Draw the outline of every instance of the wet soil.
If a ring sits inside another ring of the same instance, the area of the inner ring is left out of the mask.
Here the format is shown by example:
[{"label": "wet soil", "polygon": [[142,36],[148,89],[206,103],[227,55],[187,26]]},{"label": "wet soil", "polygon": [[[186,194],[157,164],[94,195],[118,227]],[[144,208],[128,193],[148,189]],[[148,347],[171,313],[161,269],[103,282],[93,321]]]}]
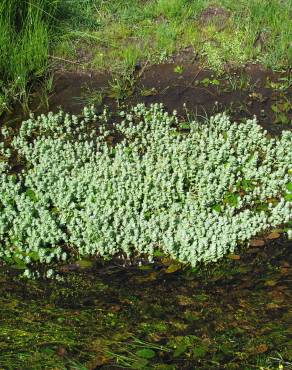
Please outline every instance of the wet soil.
[{"label": "wet soil", "polygon": [[[83,106],[93,104],[97,107],[98,112],[102,111],[104,105],[108,106],[115,120],[117,110],[128,106],[132,106],[142,102],[146,105],[157,102],[162,102],[168,111],[177,110],[180,116],[184,118],[188,115],[201,120],[217,113],[225,111],[236,121],[256,116],[259,123],[271,134],[278,134],[284,130],[292,128],[292,71],[280,72],[274,72],[265,69],[260,65],[248,65],[240,70],[227,70],[225,74],[218,76],[211,71],[203,68],[197,63],[193,61],[192,63],[172,63],[149,66],[138,66],[134,76],[117,81],[109,75],[92,72],[61,72],[55,74],[52,90],[48,95],[48,106],[41,105],[38,88],[32,95],[30,109],[37,114],[44,113],[51,111],[56,112],[61,108],[67,112],[79,114]],[[28,115],[23,112],[22,106],[18,106],[12,113],[2,117],[1,121],[10,123],[17,126]],[[176,54],[174,61],[188,59],[188,52],[186,56],[182,50],[182,55]]]},{"label": "wet soil", "polygon": [[[146,103],[162,102],[170,112],[175,108],[181,116],[185,115],[186,111],[184,105],[190,114],[199,118],[206,117],[216,113],[226,111],[235,121],[256,116],[260,124],[272,134],[276,134],[285,129],[291,129],[292,117],[292,87],[277,91],[272,87],[275,82],[289,77],[290,73],[273,73],[264,69],[258,65],[250,65],[240,71],[230,71],[225,75],[217,77],[210,71],[202,69],[197,65],[192,64],[182,65],[182,73],[177,73],[173,64],[154,66],[146,70],[138,84],[138,90],[143,95],[149,95],[143,97],[142,101]],[[291,103],[285,108],[286,122],[278,122],[275,112],[283,100]],[[137,93],[130,101],[134,104],[142,100]]]}]

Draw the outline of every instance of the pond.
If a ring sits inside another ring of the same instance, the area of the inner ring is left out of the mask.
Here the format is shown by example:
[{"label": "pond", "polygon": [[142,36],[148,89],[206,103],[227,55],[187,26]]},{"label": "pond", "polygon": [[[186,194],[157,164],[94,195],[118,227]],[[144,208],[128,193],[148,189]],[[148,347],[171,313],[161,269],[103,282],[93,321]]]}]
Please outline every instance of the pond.
[{"label": "pond", "polygon": [[[126,261],[118,257],[109,262],[97,259],[61,264],[59,270],[61,281],[42,280],[30,281],[19,277],[19,271],[2,266],[0,277],[0,369],[110,369],[121,368],[144,369],[292,369],[291,314],[292,293],[291,288],[292,242],[287,240],[280,229],[259,236],[249,247],[242,248],[217,263],[195,269],[158,254],[153,263],[143,260]],[[78,113],[85,103],[94,103],[100,112],[105,104],[114,112],[124,107],[142,102],[148,104],[162,101],[168,111],[177,110],[180,117],[192,116],[202,120],[224,109],[235,120],[257,116],[259,122],[271,135],[280,134],[282,130],[291,129],[292,110],[291,105],[292,90],[290,73],[272,73],[257,65],[248,65],[245,70],[229,72],[227,76],[219,77],[196,65],[171,63],[142,69],[137,65],[134,85],[128,80],[120,82],[112,80],[109,76],[77,72],[57,74],[46,107],[40,103],[37,91],[31,103],[37,113],[45,112],[49,109],[56,112],[61,105],[67,112]],[[2,120],[11,124],[16,133],[25,114],[18,108]]]}]

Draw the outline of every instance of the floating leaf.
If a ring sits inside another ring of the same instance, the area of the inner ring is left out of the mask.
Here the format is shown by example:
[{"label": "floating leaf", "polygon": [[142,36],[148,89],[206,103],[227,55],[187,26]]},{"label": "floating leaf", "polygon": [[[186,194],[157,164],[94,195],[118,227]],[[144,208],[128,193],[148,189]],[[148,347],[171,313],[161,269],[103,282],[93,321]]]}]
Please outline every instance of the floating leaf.
[{"label": "floating leaf", "polygon": [[182,74],[184,71],[184,67],[179,65],[175,67],[174,70],[175,73]]},{"label": "floating leaf", "polygon": [[156,363],[155,365],[155,369],[158,370],[177,370],[177,367],[174,365],[168,364]]},{"label": "floating leaf", "polygon": [[196,300],[200,302],[204,302],[208,300],[209,300],[209,299],[208,295],[204,294],[198,294],[200,295],[196,295],[195,298]]},{"label": "floating leaf", "polygon": [[240,255],[234,254],[230,254],[229,253],[228,258],[234,260],[239,260],[241,258]]},{"label": "floating leaf", "polygon": [[269,208],[268,204],[264,203],[261,203],[263,204],[260,204],[256,207],[256,211],[260,212],[263,211],[268,211],[269,209]]},{"label": "floating leaf", "polygon": [[276,285],[277,285],[277,281],[275,280],[268,280],[265,282],[265,286],[269,286],[272,287]]},{"label": "floating leaf", "polygon": [[172,259],[168,257],[164,257],[161,262],[164,263],[162,264],[168,266],[174,263],[176,262]]},{"label": "floating leaf", "polygon": [[279,113],[278,113],[275,120],[274,119],[274,123],[284,124],[288,124],[289,123],[289,119],[287,115],[285,113],[281,112]]},{"label": "floating leaf", "polygon": [[160,250],[158,249],[154,251],[153,256],[156,257],[161,257],[165,254]]},{"label": "floating leaf", "polygon": [[285,199],[285,200],[290,202],[291,200],[292,202],[292,193],[287,193],[287,195],[286,193],[284,197]]},{"label": "floating leaf", "polygon": [[278,232],[271,232],[267,237],[268,240],[272,240],[277,239],[281,236]]},{"label": "floating leaf", "polygon": [[224,198],[224,202],[230,205],[235,207],[237,206],[239,201],[240,195],[239,193],[230,193],[226,194]]},{"label": "floating leaf", "polygon": [[242,188],[246,191],[251,189],[255,188],[255,184],[254,186],[253,181],[245,179],[243,179],[241,183]]},{"label": "floating leaf", "polygon": [[220,85],[220,81],[218,79],[214,79],[204,78],[205,79],[201,80],[201,82],[204,86],[208,87],[206,86],[212,85],[216,86]]},{"label": "floating leaf", "polygon": [[222,206],[220,204],[216,204],[212,206],[212,209],[219,213],[222,212]]},{"label": "floating leaf", "polygon": [[179,344],[175,350],[173,354],[174,359],[175,358],[178,357],[184,353],[185,353],[188,348],[188,346],[187,345],[182,343],[183,344]]},{"label": "floating leaf", "polygon": [[39,261],[40,257],[39,258],[39,253],[34,251],[30,252],[28,255],[32,260],[36,262],[37,261]]},{"label": "floating leaf", "polygon": [[271,232],[279,233],[280,233],[280,234],[284,232],[284,229],[282,228],[278,228],[276,229],[275,229]]},{"label": "floating leaf", "polygon": [[11,266],[13,269],[20,270],[25,270],[27,267],[25,263],[23,262],[19,263],[16,264]]},{"label": "floating leaf", "polygon": [[148,264],[149,265],[143,265],[139,266],[139,270],[146,271],[152,270],[153,268],[153,266]]},{"label": "floating leaf", "polygon": [[156,353],[152,349],[146,348],[142,348],[144,349],[141,349],[137,351],[136,350],[136,355],[140,357],[140,358],[147,359],[151,359],[155,357]]},{"label": "floating leaf", "polygon": [[206,86],[208,86],[211,82],[209,78],[204,78],[201,82]]},{"label": "floating leaf", "polygon": [[280,111],[278,106],[275,104],[274,103],[271,107],[272,111],[275,111],[273,112],[278,113]]},{"label": "floating leaf", "polygon": [[167,269],[164,271],[167,273],[173,273],[181,269],[182,268],[182,264],[176,263],[172,263],[174,264],[169,265]]},{"label": "floating leaf", "polygon": [[11,261],[13,264],[12,268],[16,269],[23,270],[27,268],[27,265],[24,260],[18,257],[14,256],[15,257],[11,258]]},{"label": "floating leaf", "polygon": [[268,198],[267,201],[267,203],[271,203],[271,204],[275,205],[279,203],[279,200],[275,198]]},{"label": "floating leaf", "polygon": [[291,109],[291,105],[289,101],[284,101],[280,103],[279,106],[280,110],[283,112],[289,112]]},{"label": "floating leaf", "polygon": [[180,128],[183,129],[190,129],[190,123],[186,122],[182,122],[184,123],[181,123]]},{"label": "floating leaf", "polygon": [[206,357],[204,356],[207,354],[208,350],[208,346],[203,344],[199,345],[198,345],[193,349],[192,354],[193,352],[193,357],[198,358]]},{"label": "floating leaf", "polygon": [[52,213],[55,214],[61,213],[60,212],[60,211],[57,207],[53,207],[51,210]]},{"label": "floating leaf", "polygon": [[137,281],[135,282],[142,283],[156,280],[158,276],[159,272],[158,271],[154,271],[149,274],[145,276],[138,276],[135,280]]},{"label": "floating leaf", "polygon": [[25,193],[33,202],[36,202],[37,201],[37,197],[35,193],[32,189],[28,189]]},{"label": "floating leaf", "polygon": [[149,96],[153,96],[158,94],[158,91],[154,88],[150,88],[152,89],[145,89],[141,91],[141,96],[145,96],[145,97]]},{"label": "floating leaf", "polygon": [[260,247],[265,245],[265,241],[261,239],[253,239],[255,240],[251,240],[249,244],[250,246],[255,247]]},{"label": "floating leaf", "polygon": [[286,187],[289,192],[292,192],[292,183],[288,183],[287,185],[286,183]]},{"label": "floating leaf", "polygon": [[76,263],[80,269],[88,269],[92,267],[93,265],[93,261],[91,260],[83,259],[85,260],[80,260]]}]

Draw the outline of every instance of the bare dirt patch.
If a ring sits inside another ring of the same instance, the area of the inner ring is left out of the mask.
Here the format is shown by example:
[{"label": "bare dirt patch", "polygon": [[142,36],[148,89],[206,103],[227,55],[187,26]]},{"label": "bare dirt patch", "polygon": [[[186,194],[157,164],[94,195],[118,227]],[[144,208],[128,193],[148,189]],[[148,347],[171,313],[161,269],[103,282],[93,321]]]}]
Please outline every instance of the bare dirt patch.
[{"label": "bare dirt patch", "polygon": [[203,26],[213,25],[217,30],[217,31],[221,31],[225,28],[230,17],[230,12],[226,9],[222,7],[211,6],[207,8],[201,13],[201,14],[199,18],[199,24]]},{"label": "bare dirt patch", "polygon": [[[95,104],[98,113],[102,111],[104,105],[108,106],[115,119],[118,108],[135,105],[142,102],[147,105],[159,102],[163,103],[168,111],[177,110],[180,116],[185,117],[188,113],[192,118],[203,119],[220,112],[226,111],[234,121],[238,121],[256,116],[260,124],[272,134],[279,134],[283,129],[292,129],[292,76],[290,71],[284,72],[274,72],[265,69],[260,65],[251,64],[240,70],[226,70],[225,75],[217,76],[211,71],[203,68],[196,62],[184,62],[153,65],[136,71],[134,76],[129,79],[131,87],[128,82],[121,83],[110,75],[93,72],[59,72],[54,76],[53,88],[48,97],[48,107],[41,106],[39,96],[36,90],[30,106],[32,111],[37,114],[49,111],[57,112],[61,108],[67,112],[76,114],[80,113],[84,105]],[[19,105],[12,113],[1,119],[4,123],[10,121],[16,127],[26,116]],[[117,81],[120,85],[118,93],[114,85]],[[187,57],[194,51],[186,50]]]}]

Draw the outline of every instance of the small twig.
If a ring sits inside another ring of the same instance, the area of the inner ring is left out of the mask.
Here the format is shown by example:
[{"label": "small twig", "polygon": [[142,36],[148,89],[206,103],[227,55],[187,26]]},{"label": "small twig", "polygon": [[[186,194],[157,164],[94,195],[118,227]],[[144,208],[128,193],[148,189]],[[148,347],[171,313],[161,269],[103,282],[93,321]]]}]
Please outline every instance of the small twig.
[{"label": "small twig", "polygon": [[55,56],[51,55],[49,55],[50,58],[66,62],[68,63],[81,65],[81,63],[74,61],[70,60]]},{"label": "small twig", "polygon": [[203,70],[199,69],[198,71],[191,81],[190,85],[192,85],[195,81],[201,72]]},{"label": "small twig", "polygon": [[202,71],[200,68],[199,70],[188,85],[185,87],[186,88],[182,90],[179,95],[182,95],[188,88],[192,87],[192,85],[195,81],[201,72]]},{"label": "small twig", "polygon": [[142,75],[147,67],[149,63],[149,59],[147,59],[146,63],[145,63],[137,75],[137,79],[139,79]]}]

